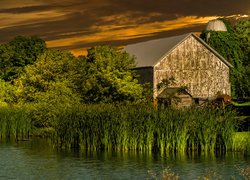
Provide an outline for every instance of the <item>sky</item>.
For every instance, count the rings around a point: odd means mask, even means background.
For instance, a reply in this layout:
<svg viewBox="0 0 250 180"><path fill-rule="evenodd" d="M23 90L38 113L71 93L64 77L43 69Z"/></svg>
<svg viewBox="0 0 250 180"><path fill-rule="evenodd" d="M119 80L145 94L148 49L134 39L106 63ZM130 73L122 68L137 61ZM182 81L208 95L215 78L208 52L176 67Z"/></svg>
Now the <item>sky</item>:
<svg viewBox="0 0 250 180"><path fill-rule="evenodd" d="M38 36L46 41L47 46L50 48L60 49L70 51L76 55L85 55L88 48L99 45L109 45L118 47L122 47L129 44L154 39L183 34L190 32L199 32L204 29L208 21L221 17L231 18L246 17L250 15L250 0L0 0L0 44L8 42L18 35L27 36Z"/></svg>

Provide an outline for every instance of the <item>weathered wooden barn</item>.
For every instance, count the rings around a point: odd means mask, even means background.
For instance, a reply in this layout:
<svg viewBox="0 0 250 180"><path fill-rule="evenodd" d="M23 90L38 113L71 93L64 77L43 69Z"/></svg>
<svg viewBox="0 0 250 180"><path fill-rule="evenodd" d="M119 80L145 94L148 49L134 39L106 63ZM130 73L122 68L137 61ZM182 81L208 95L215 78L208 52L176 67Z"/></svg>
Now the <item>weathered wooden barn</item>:
<svg viewBox="0 0 250 180"><path fill-rule="evenodd" d="M153 90L153 98L156 99L161 96L162 90L157 89L157 85L164 79L173 77L175 79L175 83L171 88L176 88L184 86L188 88L189 93L195 100L214 97L219 94L225 94L230 95L230 89L229 70L232 65L227 61L217 52L202 40L194 34L191 33L178 36L171 37L133 44L127 46L123 49L130 54L135 56L137 65L136 69L138 74L140 75L139 83L144 83L148 82L152 84Z"/></svg>

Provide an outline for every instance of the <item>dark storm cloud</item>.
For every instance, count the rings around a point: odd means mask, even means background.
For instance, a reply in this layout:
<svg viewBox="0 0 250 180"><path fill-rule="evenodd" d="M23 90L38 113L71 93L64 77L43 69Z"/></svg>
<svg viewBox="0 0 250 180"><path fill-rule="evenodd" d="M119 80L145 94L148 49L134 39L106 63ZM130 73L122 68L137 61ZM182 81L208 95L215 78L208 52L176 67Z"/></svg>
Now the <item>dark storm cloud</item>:
<svg viewBox="0 0 250 180"><path fill-rule="evenodd" d="M169 14L177 14L185 16L190 15L204 16L217 15L227 15L243 13L249 13L250 4L250 0L236 0L238 1L232 0L195 0L197 1L191 0L175 0L177 1L169 0L159 0L155 1L149 0L139 0L135 1L131 0L113 0L114 5L115 4L120 4L118 5L124 9L122 10L132 10L145 12L159 12Z"/></svg>
<svg viewBox="0 0 250 180"><path fill-rule="evenodd" d="M50 10L56 8L57 6L51 4L49 5L45 5L31 6L19 7L15 8L1 9L0 8L0 13L9 13L13 14L26 13L30 13L40 11L38 12L43 11Z"/></svg>
<svg viewBox="0 0 250 180"><path fill-rule="evenodd" d="M32 24L13 26L0 29L0 33L1 35L5 34L6 35L1 37L0 42L5 42L9 40L9 36L22 35L30 36L34 35L39 36L44 39L47 40L65 38L76 36L83 34L87 34L96 33L93 31L88 31L88 27L92 25L93 25L93 21L89 19L78 19L79 15L79 13L72 13L72 14L65 16L64 19L60 20L56 20L48 22L33 22Z"/></svg>

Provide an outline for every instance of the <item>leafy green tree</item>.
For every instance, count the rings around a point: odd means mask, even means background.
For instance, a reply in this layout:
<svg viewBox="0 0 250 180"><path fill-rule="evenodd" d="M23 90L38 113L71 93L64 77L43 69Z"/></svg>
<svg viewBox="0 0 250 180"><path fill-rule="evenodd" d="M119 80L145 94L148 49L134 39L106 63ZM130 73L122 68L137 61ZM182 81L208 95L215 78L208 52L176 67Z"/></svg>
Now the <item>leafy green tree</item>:
<svg viewBox="0 0 250 180"><path fill-rule="evenodd" d="M79 61L72 54L59 51L51 50L47 50L43 55L39 57L37 61L32 65L27 66L24 70L23 74L19 78L15 80L15 84L18 88L19 97L25 102L38 102L43 100L42 94L46 93L50 93L55 94L54 98L60 98L57 96L67 96L68 98L64 97L70 101L73 101L77 99L76 95L74 92L75 86L73 80L76 77L75 68L77 68L77 64L76 61Z"/></svg>
<svg viewBox="0 0 250 180"><path fill-rule="evenodd" d="M14 83L17 88L17 96L19 99L19 103L22 103L30 107L35 112L33 116L33 122L36 127L52 127L55 122L54 119L59 112L66 108L70 107L74 104L80 104L80 97L77 92L75 87L74 80L78 76L75 70L78 66L78 59L73 56L72 54L59 51L52 50L48 50L42 55L38 59L34 64L26 66L22 74Z"/></svg>
<svg viewBox="0 0 250 180"><path fill-rule="evenodd" d="M246 70L243 63L244 56L244 52L242 48L239 40L235 32L235 28L231 25L229 21L222 19L220 20L223 20L228 30L227 32L213 31L206 31L202 32L201 37L202 39L207 40L208 35L209 33L208 44L211 46L216 50L226 59L233 65L233 67L230 72L230 76L232 95L234 97L242 97L246 96L248 92L247 91L246 87L248 83L246 77Z"/></svg>
<svg viewBox="0 0 250 180"><path fill-rule="evenodd" d="M0 78L1 78L7 81L10 81L18 77L18 76L22 71L25 66L29 64L33 64L40 55L46 51L46 46L45 42L41 39L37 37L27 37L19 36L7 44L0 45Z"/></svg>
<svg viewBox="0 0 250 180"><path fill-rule="evenodd" d="M16 101L16 95L15 97L16 90L14 86L8 82L4 82L6 81L0 79L0 106L4 106L15 103Z"/></svg>
<svg viewBox="0 0 250 180"><path fill-rule="evenodd" d="M84 101L88 103L107 102L116 102L133 101L137 101L141 99L143 90L142 86L138 82L135 77L135 73L132 69L135 65L134 57L131 57L128 53L120 51L114 48L107 46L98 46L88 50L88 54L86 58L87 77L85 81L83 81L82 92Z"/></svg>

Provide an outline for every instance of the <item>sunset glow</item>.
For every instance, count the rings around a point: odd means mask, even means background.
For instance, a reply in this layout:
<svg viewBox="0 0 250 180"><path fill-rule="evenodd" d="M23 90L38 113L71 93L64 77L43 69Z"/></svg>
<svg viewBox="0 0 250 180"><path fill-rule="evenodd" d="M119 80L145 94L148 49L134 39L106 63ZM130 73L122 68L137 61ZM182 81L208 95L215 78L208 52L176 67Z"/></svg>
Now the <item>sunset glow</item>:
<svg viewBox="0 0 250 180"><path fill-rule="evenodd" d="M239 0L240 2L231 4L226 1L220 1L219 5L228 6L223 13L220 7L214 7L212 1L206 4L194 4L190 1L182 0L175 2L161 0L156 3L140 1L135 2L130 0L122 2L114 0L95 0L82 2L81 0L50 0L0 0L0 43L6 43L16 36L21 35L29 36L34 35L38 36L46 41L48 47L72 51L71 52L76 55L85 55L87 48L97 45L105 44L119 46L123 46L132 42L142 41L146 39L154 39L184 33L201 31L205 26L208 21L221 17L237 18L242 17L248 17L250 5L247 0ZM178 5L183 3L183 7Z"/></svg>

